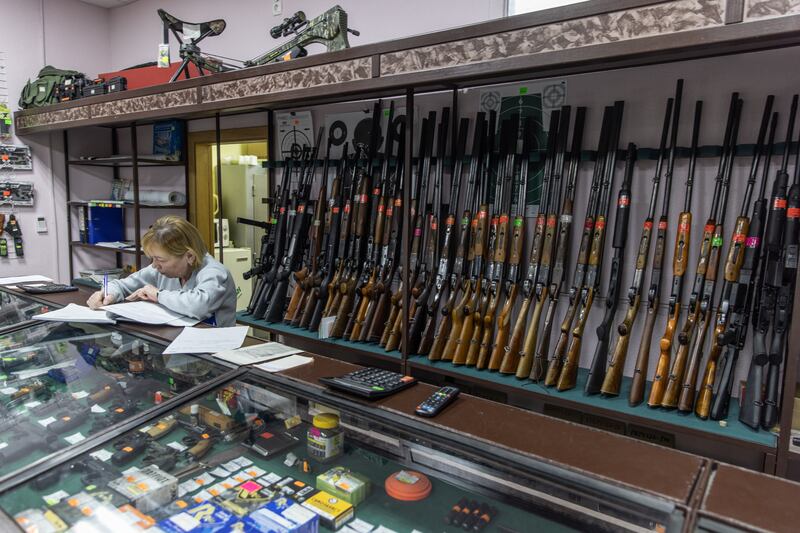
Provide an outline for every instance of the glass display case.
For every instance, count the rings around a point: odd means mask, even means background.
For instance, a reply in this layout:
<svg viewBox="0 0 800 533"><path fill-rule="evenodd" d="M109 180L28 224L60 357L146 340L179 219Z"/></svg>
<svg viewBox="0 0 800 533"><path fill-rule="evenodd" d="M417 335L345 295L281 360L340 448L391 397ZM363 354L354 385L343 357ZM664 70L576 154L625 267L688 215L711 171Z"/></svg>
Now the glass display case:
<svg viewBox="0 0 800 533"><path fill-rule="evenodd" d="M491 531L509 533L537 531L634 530L680 531L684 523L684 512L673 503L523 454L474 440L411 417L397 416L349 399L289 386L281 379L249 372L205 393L190 395L177 407L157 413L140 427L66 458L54 467L31 473L17 483L0 488L0 509L26 531L142 531L187 532L191 531L360 532Z"/></svg>
<svg viewBox="0 0 800 533"><path fill-rule="evenodd" d="M49 306L14 294L6 291L0 290L0 332L6 331L25 322L30 321L32 316L40 314L49 311Z"/></svg>
<svg viewBox="0 0 800 533"><path fill-rule="evenodd" d="M131 416L225 372L227 368L199 357L186 355L162 355L163 346L146 338L133 336L115 329L89 324L41 322L0 336L0 473L1 479L47 456L99 433Z"/></svg>

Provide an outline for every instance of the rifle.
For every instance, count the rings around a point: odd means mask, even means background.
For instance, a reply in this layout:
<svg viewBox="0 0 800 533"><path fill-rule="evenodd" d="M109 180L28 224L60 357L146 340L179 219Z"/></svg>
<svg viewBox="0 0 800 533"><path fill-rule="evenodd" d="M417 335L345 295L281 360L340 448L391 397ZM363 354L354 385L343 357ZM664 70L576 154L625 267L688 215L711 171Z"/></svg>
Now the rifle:
<svg viewBox="0 0 800 533"><path fill-rule="evenodd" d="M581 344L586 322L593 303L595 294L600 288L603 252L606 232L605 231L610 205L621 126L623 109L623 101L615 102L611 130L611 137L605 158L604 180L601 186L602 192L591 240L592 244L588 259L586 274L586 280L581 296L581 308L578 314L577 324L572 331L572 340L557 385L559 391L567 390L575 386L580 355Z"/></svg>
<svg viewBox="0 0 800 533"><path fill-rule="evenodd" d="M480 188L475 186L479 176L481 153L481 144L484 137L485 121L485 112L479 112L476 117L467 187L464 201L465 205L461 220L459 239L449 285L449 296L441 311L442 317L429 354L429 360L453 360L457 341L460 336L465 317L463 311L470 297L471 282L467 274L474 259L474 251L475 231L478 225L477 213L479 206ZM461 173L454 173L459 179Z"/></svg>
<svg viewBox="0 0 800 533"><path fill-rule="evenodd" d="M770 119L774 97L770 95L767 99L753 156L744 198L741 209L736 221L724 267L724 278L719 305L715 316L711 347L701 383L700 392L695 405L695 413L702 419L707 419L711 404L717 365L723 346L720 341L727 328L730 316L732 291L739 286L739 278L743 264L747 236L749 232L750 219L746 216L751 203L753 190L756 182L759 164ZM682 390L682 396L686 401L692 394ZM684 408L689 402L684 401Z"/></svg>
<svg viewBox="0 0 800 533"><path fill-rule="evenodd" d="M309 232L309 253L311 260L311 265L293 273L296 284L284 318L284 322L295 326L299 325L313 282L313 277L317 272L319 258L322 242L323 219L325 215L327 182L329 173L330 161L330 151L334 138L334 131L329 131L320 190L314 207L313 218Z"/></svg>
<svg viewBox="0 0 800 533"><path fill-rule="evenodd" d="M650 338L647 332L651 334L654 327L660 294L660 275L663 262L669 201L671 190L672 172L677 142L677 127L679 123L680 101L683 80L679 80L675 98L669 98L666 107L657 161L653 181L648 214L643 224L637 255L633 280L628 292L628 309L622 322L618 326L618 336L609 366L600 389L603 394L613 396L618 395L628 349L632 328L639 311L645 274L647 266L655 214L661 179L661 173L672 120L672 135L670 141L669 158L662 210L657 232L656 250L651 272L651 289L648 293L648 307L645 325L645 334L641 340L638 359L649 356ZM602 368L591 368L590 375L600 372Z"/></svg>
<svg viewBox="0 0 800 533"><path fill-rule="evenodd" d="M412 289L412 297L417 283L416 279L419 273L420 259L420 249L424 249L424 240L425 220L422 212L427 202L427 188L429 183L431 158L435 128L436 113L431 111L427 119L422 120L422 131L418 156L417 178L413 192L412 203L410 207L412 220L414 221L409 260L409 285ZM387 351L395 350L400 346L403 315L402 310L402 302L406 288L402 281L392 298L393 307L381 341ZM409 302L413 306L415 298L409 298ZM414 315L412 306L409 316Z"/></svg>
<svg viewBox="0 0 800 533"><path fill-rule="evenodd" d="M450 123L449 108L444 108L439 122L436 150L436 169L433 182L433 202L428 213L426 204L427 198L422 198L421 211L424 215L424 220L428 230L423 239L425 252L423 260L420 266L413 292L416 297L412 305L413 312L409 315L410 319L408 331L408 353L419 353L419 348L422 341L422 334L429 317L428 310L429 300L435 288L437 277L433 275L433 270L438 258L440 235L439 228L441 204L441 193L443 173L447 147L448 129Z"/></svg>
<svg viewBox="0 0 800 533"><path fill-rule="evenodd" d="M560 333L553 356L550 360L544 377L546 386L554 386L559 378L564 361L570 329L579 305L579 297L583 288L596 212L598 208L601 181L605 155L609 141L610 131L610 124L613 113L613 107L607 106L604 110L596 158L586 212L572 284L569 291L569 306L560 327ZM541 359L543 363L546 359L545 353L549 353L549 335L545 346L543 338L538 351L542 353ZM535 363L531 376L537 371Z"/></svg>
<svg viewBox="0 0 800 533"><path fill-rule="evenodd" d="M694 405L695 389L704 346L707 333L713 320L712 309L716 287L720 260L722 255L723 227L727 205L727 195L725 193L719 222L715 228L710 259L701 301L701 319L698 325L695 342L691 350L678 401L678 409L683 412L690 412ZM729 149L730 153L725 174L725 183L729 182L737 146L738 122L735 122ZM729 258L733 257L740 267L742 257L740 253L741 247L739 242L744 240L746 234L734 231L728 254ZM730 281L731 269L726 265L721 294L725 294ZM748 179L745 195L751 197L755 175L752 180ZM764 120L762 131L766 134L766 124ZM741 99L738 104L740 115L742 104ZM737 229L742 220L741 216L737 221ZM763 144L763 135L759 140ZM738 272L735 264L732 268ZM721 310L721 301L717 310ZM718 356L718 352L714 357L714 361ZM718 333L723 331L724 327Z"/></svg>
<svg viewBox="0 0 800 533"><path fill-rule="evenodd" d="M679 227L676 235L675 254L673 260L673 278L667 322L659 346L660 351L647 404L652 408L661 406L664 397L671 366L673 342L681 312L681 301L684 278L687 271L688 254L690 246L691 214L690 208L697 148L697 135L702 107L701 102L697 102L695 110L695 124L693 134L692 158L690 160L684 204L684 210L679 216ZM723 150L720 156L711 205L711 212L704 228L692 291L689 299L686 318L678 338L692 334L697 318L697 301L705 276L717 209L727 146L731 131L738 93L734 93L731 99L726 128L723 140ZM685 366L686 353L682 353L680 365ZM681 344L678 353L688 350Z"/></svg>
<svg viewBox="0 0 800 533"><path fill-rule="evenodd" d="M252 314L259 300L259 297L264 289L265 285L265 274L270 271L274 262L275 233L273 230L277 222L277 217L278 211L277 204L273 202L267 223L241 217L237 217L237 223L249 225L263 229L264 233L261 238L260 243L260 249L254 265L251 269L243 273L243 279L248 280L256 276L256 279L250 300L246 309L246 314Z"/></svg>
<svg viewBox="0 0 800 533"><path fill-rule="evenodd" d="M348 327L354 323L355 313L356 288L364 270L366 255L373 249L367 249L365 245L374 247L374 237L370 237L369 226L371 222L375 222L375 216L370 216L377 213L377 203L379 199L374 197L370 199L372 163L380 134L380 101L376 101L373 108L369 149L361 144L357 146L354 168L354 188L352 222L350 237L350 254L345 264L344 271L339 286L341 297L334 313L336 318L331 328L330 337L339 338L346 336ZM371 199L370 206L366 206Z"/></svg>
<svg viewBox="0 0 800 533"><path fill-rule="evenodd" d="M770 205L765 231L762 269L758 285L760 290L754 325L753 356L749 370L743 403L738 419L753 429L771 429L777 418L778 381L779 367L783 357L786 327L789 322L792 296L790 290L792 282L785 277L784 249L796 244L787 240L787 229L796 232L794 216L789 229L787 213L788 159L789 151L787 147L784 151L781 167L773 183ZM792 101L785 145L789 148L792 139L799 97L795 95ZM798 168L796 164L792 192L797 193ZM767 390L765 394L763 378L764 367L767 367ZM771 343L767 343L770 329L772 333ZM790 272L797 269L789 268Z"/></svg>
<svg viewBox="0 0 800 533"><path fill-rule="evenodd" d="M299 327L316 331L318 328L324 306L328 296L328 286L336 268L336 254L339 242L338 238L341 215L341 197L343 168L346 164L347 152L347 144L345 141L342 158L338 163L331 187L331 192L324 209L324 225L320 249L321 253L317 261L317 269L312 271L309 281L310 293L298 325ZM328 172L326 168L323 173L323 189L325 188L328 176Z"/></svg>
<svg viewBox="0 0 800 533"><path fill-rule="evenodd" d="M299 184L297 189L293 220L287 250L281 261L280 266L274 281L270 302L265 312L264 319L268 322L277 322L281 320L286 302L286 295L288 291L290 273L297 270L297 263L302 257L302 252L309 219L307 208L308 199L320 144L322 140L323 128L319 128L315 145L309 160L306 161L301 171Z"/></svg>
<svg viewBox="0 0 800 533"><path fill-rule="evenodd" d="M435 291L432 300L427 305L426 323L417 352L424 355L430 353L434 339L439 337L433 333L436 329L436 317L444 293L451 285L455 291L463 269L463 247L461 251L461 260L454 264L454 259L456 240L456 220L460 195L461 179L469 125L469 118L461 118L458 131L453 134L457 138L454 156L454 166L451 173L451 183L449 199L449 212L446 218L444 232L436 278L434 282ZM442 322L449 322L450 314L449 309L444 315ZM440 343L443 348L444 337ZM455 277L455 281L448 278Z"/></svg>
<svg viewBox="0 0 800 533"><path fill-rule="evenodd" d="M388 233L385 226L386 218L387 186L389 175L389 161L393 142L392 131L394 112L394 101L390 102L387 127L386 148L383 159L380 180L372 190L371 203L370 224L375 227L368 239L366 252L367 262L363 267L361 278L356 289L356 299L354 305L354 311L345 331L345 336L352 341L356 341L360 339L363 332L368 310L371 305L374 288L379 271L383 239L384 233Z"/></svg>
<svg viewBox="0 0 800 533"><path fill-rule="evenodd" d="M482 335L472 337L478 344L478 357L475 363L476 369L485 369L489 361L490 349L495 322L495 318L499 305L501 295L500 288L507 259L508 247L509 223L515 164L515 156L513 147L516 143L516 136L518 129L516 121L504 120L501 129L501 154L505 155L505 161L500 161L493 208L493 229L490 233L490 238L492 254L485 278L487 286L486 300L481 319L483 323ZM495 363L499 366L499 360Z"/></svg>
<svg viewBox="0 0 800 533"><path fill-rule="evenodd" d="M485 302L484 293L484 252L487 248L487 240L489 217L488 200L494 138L494 132L496 128L496 115L495 111L490 111L488 125L484 130L486 134L482 137L480 168L481 173L479 198L480 202L476 211L476 218L473 222L474 234L470 240L473 246L469 287L465 290L462 307L463 321L459 337L455 340L455 350L452 361L455 366L466 364L474 366L477 359L477 341L473 344L472 339L479 334L482 326L481 315L482 307Z"/></svg>
<svg viewBox="0 0 800 533"><path fill-rule="evenodd" d="M497 331L493 348L489 361L489 370L500 370L508 352L509 337L511 328L512 312L515 305L519 288L519 270L522 258L525 234L525 208L527 181L527 165L521 165L525 167L520 173L519 182L517 186L517 197L513 211L510 245L508 256L508 267L503 288L506 299L497 319ZM530 118L525 118L523 129L523 148L522 159L529 159L532 141L533 125ZM507 373L513 373L516 367L516 361L510 363ZM514 176L516 171L512 153L510 173ZM516 128L513 129L512 147L517 144ZM519 350L514 350L515 355Z"/></svg>
<svg viewBox="0 0 800 533"><path fill-rule="evenodd" d="M284 165L281 182L280 199L276 202L272 217L273 223L271 223L274 240L271 252L271 260L267 262L262 258L261 264L262 270L260 282L254 295L255 301L248 309L248 313L254 317L259 319L263 317L269 303L271 293L280 264L277 258L283 256L289 219L289 211L288 213L290 185L295 163L294 158L287 158ZM274 216L277 210L277 217Z"/></svg>
<svg viewBox="0 0 800 533"><path fill-rule="evenodd" d="M765 158L759 196L753 205L753 211L745 243L744 256L738 280L733 289L730 298L731 317L724 333L716 341L726 348L720 359L718 375L713 388L713 394L709 413L704 407L696 414L702 418L710 416L713 420L727 419L729 402L734 382L734 375L739 353L744 347L747 334L749 317L757 286L756 278L763 269L759 270L761 241L764 235L764 227L767 208L766 190L777 124L778 112L773 112L768 141L764 151ZM701 395L698 399L698 405L705 406L706 400L702 397L707 393L705 388L701 388ZM757 312L753 311L753 324L755 329L757 322Z"/></svg>
<svg viewBox="0 0 800 533"><path fill-rule="evenodd" d="M285 61L307 55L305 48L308 44L319 43L325 45L328 52L342 50L349 48L348 33L358 36L358 31L348 27L348 15L340 6L336 5L309 21L303 12L299 11L279 25L272 28L270 33L273 38L295 34L293 38L270 51L250 60L244 61L244 67L258 66L278 61Z"/></svg>
<svg viewBox="0 0 800 533"><path fill-rule="evenodd" d="M578 106L573 131L573 141L570 153L570 165L564 200L559 214L548 215L543 254L536 285L534 289L537 300L537 307L548 306L537 349L538 324L533 320L526 333L516 375L520 380L528 377L535 381L541 380L545 372L545 364L549 351L550 339L562 283L564 279L564 272L570 245L573 217L575 186L581 158L581 150L586 108ZM554 255L549 255L548 236L555 247ZM557 225L556 233L550 238L549 230ZM534 307L534 319L538 310ZM529 365L529 372L524 372ZM551 261L553 265L552 271L550 267ZM541 316L541 309L537 316Z"/></svg>
<svg viewBox="0 0 800 533"><path fill-rule="evenodd" d="M499 370L503 374L515 373L520 362L520 349L525 332L530 305L534 297L534 290L541 262L541 258L544 247L545 234L551 229L547 227L548 216L553 210L551 206L557 203L556 199L560 194L560 176L563 169L563 152L565 148L565 139L569 123L570 108L566 105L559 110L554 111L550 118L551 125L548 135L545 164L543 170L541 199L535 225L531 250L529 256L529 261L522 287L523 300L510 338L506 344ZM522 166L522 176L523 182L527 181L529 159L532 141L532 132L526 131L524 140ZM499 328L498 341L501 335L507 339L508 333ZM551 187L551 182L559 182ZM534 314L534 321L538 318Z"/></svg>
<svg viewBox="0 0 800 533"><path fill-rule="evenodd" d="M367 311L362 334L359 340L377 342L384 328L392 294L391 289L394 284L401 251L401 237L403 228L402 205L402 189L404 165L403 157L405 144L405 123L403 118L399 117L394 121L399 127L394 133L395 138L399 139L397 164L391 178L385 211L383 238L381 249L381 261L378 276L372 292L370 305ZM391 158L391 148L388 156Z"/></svg>
<svg viewBox="0 0 800 533"><path fill-rule="evenodd" d="M710 312L714 295L718 268L722 245L722 232L729 188L730 175L735 151L739 120L742 105L737 93L734 93L733 106L728 137L724 143L720 161L720 181L719 194L715 195L711 214L704 229L704 235L694 288L690 301L690 312L683 330L679 335L679 347L669 375L661 405L666 408L678 407L681 390L691 387L692 400L703 345L711 317ZM686 406L685 399L681 404Z"/></svg>

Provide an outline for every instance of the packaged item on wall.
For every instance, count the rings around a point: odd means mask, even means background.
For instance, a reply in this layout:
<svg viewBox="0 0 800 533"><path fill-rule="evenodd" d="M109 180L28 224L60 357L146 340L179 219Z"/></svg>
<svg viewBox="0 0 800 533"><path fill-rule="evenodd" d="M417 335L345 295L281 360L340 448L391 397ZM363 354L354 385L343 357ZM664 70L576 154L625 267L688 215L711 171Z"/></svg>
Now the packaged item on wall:
<svg viewBox="0 0 800 533"><path fill-rule="evenodd" d="M183 134L183 122L178 119L156 122L153 127L153 155L162 157L169 160L179 160L182 158Z"/></svg>

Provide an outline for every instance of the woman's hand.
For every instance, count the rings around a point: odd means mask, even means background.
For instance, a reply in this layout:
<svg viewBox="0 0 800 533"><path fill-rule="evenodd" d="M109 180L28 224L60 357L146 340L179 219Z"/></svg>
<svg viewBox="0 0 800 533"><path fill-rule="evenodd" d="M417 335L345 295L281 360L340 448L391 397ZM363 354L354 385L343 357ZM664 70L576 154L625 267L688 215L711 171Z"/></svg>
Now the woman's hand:
<svg viewBox="0 0 800 533"><path fill-rule="evenodd" d="M103 295L103 291L95 291L90 297L87 302L88 307L95 310L105 305L109 305L115 303L116 297L111 294Z"/></svg>
<svg viewBox="0 0 800 533"><path fill-rule="evenodd" d="M158 301L158 289L151 285L145 285L145 286L137 290L127 297L125 301L147 301L155 303L159 302Z"/></svg>

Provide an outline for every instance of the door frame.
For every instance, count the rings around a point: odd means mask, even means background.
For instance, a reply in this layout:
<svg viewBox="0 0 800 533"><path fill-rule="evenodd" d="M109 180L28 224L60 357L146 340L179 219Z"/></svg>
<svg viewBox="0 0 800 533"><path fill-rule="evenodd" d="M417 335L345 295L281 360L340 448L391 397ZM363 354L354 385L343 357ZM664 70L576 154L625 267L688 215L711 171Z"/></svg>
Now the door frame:
<svg viewBox="0 0 800 533"><path fill-rule="evenodd" d="M207 246L209 251L214 251L213 212L213 198L212 151L215 147L217 138L215 130L188 132L188 169L190 196L194 201L190 204L189 215L189 221L197 227ZM267 153L269 153L268 127L247 127L220 130L220 139L222 144L226 144L264 141L267 145ZM203 164L197 165L199 159Z"/></svg>

